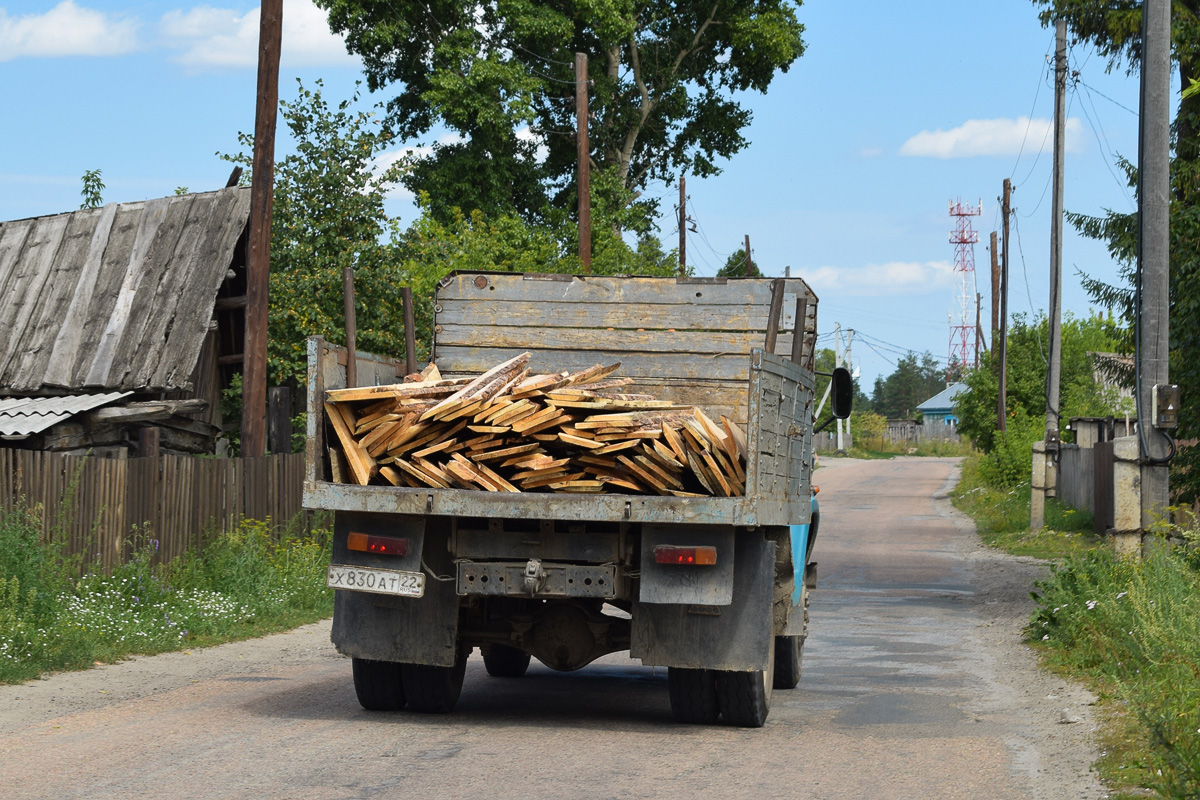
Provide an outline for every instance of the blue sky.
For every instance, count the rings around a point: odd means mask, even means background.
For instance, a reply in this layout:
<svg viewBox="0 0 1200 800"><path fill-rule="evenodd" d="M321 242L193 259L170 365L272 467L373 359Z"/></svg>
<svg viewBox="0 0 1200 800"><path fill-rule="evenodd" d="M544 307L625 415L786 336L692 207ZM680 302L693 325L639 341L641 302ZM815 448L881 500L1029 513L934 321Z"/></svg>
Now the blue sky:
<svg viewBox="0 0 1200 800"><path fill-rule="evenodd" d="M744 97L755 117L747 136L753 144L726 164L722 176L688 180L689 210L699 230L689 237L689 261L701 275L712 275L749 233L756 262L766 274L804 276L821 298L819 327L828 346L835 322L857 331L852 354L868 392L874 377L890 373L898 356L909 349L947 357L950 312L957 298L947 201L982 202L975 256L985 329L990 326L988 234L1000 226L997 199L1005 176L1016 186L1010 311L1028 313L1048 306L1051 147L1053 30L1042 29L1028 0L986 2L808 0L799 8L808 51L766 94ZM105 201L127 201L168 195L179 185L203 191L223 186L231 168L214 154L237 150L237 132L253 130L258 5L238 0L213 0L212 4L94 0L53 3L0 2L0 220L76 209L84 170L102 169ZM1113 155L1136 156L1138 85L1120 69L1107 75L1105 61L1081 44L1069 51L1079 79L1068 95L1065 207L1072 212L1132 211L1132 193L1117 178ZM348 98L361 71L308 0L286 0L281 98L293 99L297 80L324 79L329 100ZM1090 309L1075 270L1113 280L1117 270L1101 245L1077 237L1068 225L1064 239L1064 309L1081 315ZM664 198L661 234L669 247L677 241L674 185L655 184L647 193ZM395 196L389 210L408 222L415 214L408 198ZM281 128L278 157L291 147Z"/></svg>

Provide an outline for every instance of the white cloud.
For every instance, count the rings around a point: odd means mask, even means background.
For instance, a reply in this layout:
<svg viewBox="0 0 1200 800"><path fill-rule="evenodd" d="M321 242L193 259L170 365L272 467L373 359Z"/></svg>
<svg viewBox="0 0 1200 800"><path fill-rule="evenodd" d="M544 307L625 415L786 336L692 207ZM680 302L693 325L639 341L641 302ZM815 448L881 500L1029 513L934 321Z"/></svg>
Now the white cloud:
<svg viewBox="0 0 1200 800"><path fill-rule="evenodd" d="M166 45L182 51L176 60L195 70L256 67L258 59L259 9L243 13L210 6L196 6L188 10L167 12L160 21L160 33ZM284 0L281 61L284 66L352 66L358 63L357 58L348 54L343 40L330 32L325 14L309 0Z"/></svg>
<svg viewBox="0 0 1200 800"><path fill-rule="evenodd" d="M64 0L45 13L10 17L5 9L0 8L0 62L22 57L109 56L132 52L137 46L137 21L78 6L71 0Z"/></svg>
<svg viewBox="0 0 1200 800"><path fill-rule="evenodd" d="M841 295L876 296L899 293L917 294L951 285L954 271L953 263L947 261L903 262L899 261L851 268L825 266L805 270L804 279L812 286L819 287L818 293L836 292Z"/></svg>
<svg viewBox="0 0 1200 800"><path fill-rule="evenodd" d="M951 130L922 131L906 141L900 149L900 155L946 159L982 156L1016 156L1019 152L1032 153L1049 150L1053 147L1052 119L1020 117L1015 119L970 120ZM1078 118L1068 118L1066 124L1066 151L1077 152L1082 146L1082 127Z"/></svg>
<svg viewBox="0 0 1200 800"><path fill-rule="evenodd" d="M371 168L372 173L377 177L400 161L417 160L429 157L433 152L433 146L407 146L382 153L374 159ZM391 198L411 199L415 196L406 188L397 184L391 186L385 195ZM438 138L437 143L444 145L459 143L465 141L459 134L449 133Z"/></svg>
<svg viewBox="0 0 1200 800"><path fill-rule="evenodd" d="M536 144L535 158L538 163L544 162L548 157L549 152L543 136L533 133L529 126L525 126L515 132L516 137L520 140L530 142Z"/></svg>
<svg viewBox="0 0 1200 800"><path fill-rule="evenodd" d="M860 151L860 156L865 159L869 159L881 157L883 154L883 149L879 147L863 147Z"/></svg>

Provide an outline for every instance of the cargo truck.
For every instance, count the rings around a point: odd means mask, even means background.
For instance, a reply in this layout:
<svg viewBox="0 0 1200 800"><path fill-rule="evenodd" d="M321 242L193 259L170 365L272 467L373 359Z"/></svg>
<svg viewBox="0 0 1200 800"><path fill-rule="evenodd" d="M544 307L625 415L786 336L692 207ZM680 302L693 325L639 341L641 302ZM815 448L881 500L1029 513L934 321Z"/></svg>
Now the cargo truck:
<svg viewBox="0 0 1200 800"><path fill-rule="evenodd" d="M802 279L714 279L459 272L442 279L436 291L432 358L444 376L474 376L519 352L529 352L538 370L574 370L617 360L640 391L727 417L744 428L747 446L743 497L683 497L613 493L586 495L364 485L337 481L337 457L323 407L327 390L345 387L348 352L319 338L309 339L306 507L334 512L334 542L327 583L336 591L332 641L350 659L357 698L366 709L449 713L459 700L468 656L478 648L490 676L522 677L533 657L553 670L574 671L607 654L626 651L646 665L666 667L671 711L682 722L761 727L767 716L773 689L792 689L800 679L809 590L815 587L811 542L815 354L817 297ZM354 353L359 386L397 384L406 372L404 361L361 352ZM839 418L849 413L850 375L840 368L833 377L833 410Z"/></svg>

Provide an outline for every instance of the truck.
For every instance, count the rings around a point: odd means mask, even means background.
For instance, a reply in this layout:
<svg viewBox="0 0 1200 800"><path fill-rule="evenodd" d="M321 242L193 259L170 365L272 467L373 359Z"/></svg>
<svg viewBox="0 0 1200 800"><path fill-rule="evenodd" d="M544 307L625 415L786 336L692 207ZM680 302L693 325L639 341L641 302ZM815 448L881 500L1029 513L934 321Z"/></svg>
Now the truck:
<svg viewBox="0 0 1200 800"><path fill-rule="evenodd" d="M815 568L812 559L814 393L817 296L802 279L655 277L455 272L440 281L435 291L432 359L443 376L474 376L524 350L542 370L578 370L619 359L621 375L635 379L637 390L720 415L743 427L746 440L745 490L743 496L685 497L616 493L584 495L367 485L343 481L325 404L326 391L346 387L347 363L354 357L359 386L395 384L408 372L404 360L342 348L317 337L308 339L306 508L332 512L334 534L327 584L335 591L331 641L350 660L357 699L369 711L452 712L461 695L467 659L478 648L488 675L524 677L533 657L555 671L575 671L606 655L626 651L647 666L666 667L671 714L682 723L763 726L774 690L792 690L799 681ZM842 368L831 375L834 416L849 415L850 375Z"/></svg>

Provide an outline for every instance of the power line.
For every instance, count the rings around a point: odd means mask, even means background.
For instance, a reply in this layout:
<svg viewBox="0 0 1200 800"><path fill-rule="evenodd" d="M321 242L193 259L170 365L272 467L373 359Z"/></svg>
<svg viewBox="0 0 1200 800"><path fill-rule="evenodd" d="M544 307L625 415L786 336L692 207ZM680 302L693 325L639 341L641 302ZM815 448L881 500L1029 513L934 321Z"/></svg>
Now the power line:
<svg viewBox="0 0 1200 800"><path fill-rule="evenodd" d="M1099 91L1099 90L1080 80L1079 83L1091 92L1093 92L1136 117L1138 115L1137 112Z"/></svg>
<svg viewBox="0 0 1200 800"><path fill-rule="evenodd" d="M1044 68L1040 71L1033 101L1029 115L1027 117L1027 126L1011 173L1010 178L1014 176L1022 156L1027 137L1032 123L1033 115L1040 92L1046 73L1047 68L1044 64ZM1047 49L1045 56L1047 66L1050 50L1053 49L1053 45Z"/></svg>

